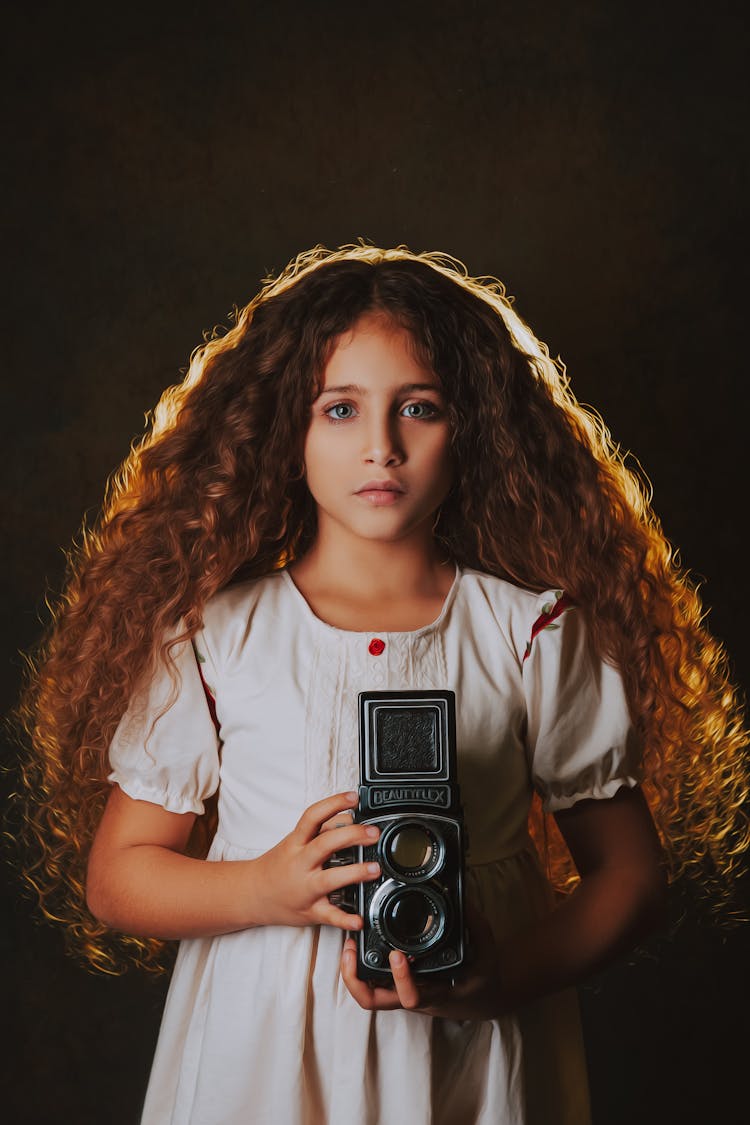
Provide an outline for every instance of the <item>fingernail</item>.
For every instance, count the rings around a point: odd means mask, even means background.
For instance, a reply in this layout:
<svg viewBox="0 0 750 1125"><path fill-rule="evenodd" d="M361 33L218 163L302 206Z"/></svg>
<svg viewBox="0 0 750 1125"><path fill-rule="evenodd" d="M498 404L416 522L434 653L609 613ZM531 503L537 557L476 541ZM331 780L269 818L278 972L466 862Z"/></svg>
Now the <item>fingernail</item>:
<svg viewBox="0 0 750 1125"><path fill-rule="evenodd" d="M345 794L346 799L350 801L354 801L358 800L358 796L357 792L351 791Z"/></svg>
<svg viewBox="0 0 750 1125"><path fill-rule="evenodd" d="M367 871L372 874L380 874L380 866L377 862L372 862L367 864Z"/></svg>
<svg viewBox="0 0 750 1125"><path fill-rule="evenodd" d="M404 965L406 960L404 954L399 951L393 951L391 955L391 961L396 967L400 967Z"/></svg>
<svg viewBox="0 0 750 1125"><path fill-rule="evenodd" d="M380 833L378 828L374 826L368 826L365 830L366 835L371 838L377 838Z"/></svg>

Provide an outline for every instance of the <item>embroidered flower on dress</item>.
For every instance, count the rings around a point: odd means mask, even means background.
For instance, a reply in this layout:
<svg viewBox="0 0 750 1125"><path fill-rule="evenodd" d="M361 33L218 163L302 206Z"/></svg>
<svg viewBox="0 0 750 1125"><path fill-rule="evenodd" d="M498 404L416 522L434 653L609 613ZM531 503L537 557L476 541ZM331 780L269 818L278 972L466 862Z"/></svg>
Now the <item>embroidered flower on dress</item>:
<svg viewBox="0 0 750 1125"><path fill-rule="evenodd" d="M573 604L562 590L554 590L554 601L547 601L542 606L542 613L533 624L530 638L527 642L524 653L523 660L525 661L531 652L534 639L543 629L556 629L560 626L555 623L556 619L568 608Z"/></svg>

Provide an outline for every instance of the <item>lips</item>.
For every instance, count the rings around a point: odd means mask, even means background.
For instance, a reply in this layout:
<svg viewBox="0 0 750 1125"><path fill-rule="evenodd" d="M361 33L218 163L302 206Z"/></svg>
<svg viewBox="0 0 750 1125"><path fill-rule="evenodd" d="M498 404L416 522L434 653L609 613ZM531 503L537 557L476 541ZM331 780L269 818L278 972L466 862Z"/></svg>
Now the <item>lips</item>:
<svg viewBox="0 0 750 1125"><path fill-rule="evenodd" d="M372 508L386 508L397 504L406 491L400 484L391 480L380 479L368 481L354 493L364 503Z"/></svg>
<svg viewBox="0 0 750 1125"><path fill-rule="evenodd" d="M402 486L393 481L387 480L373 480L367 482L356 491L356 494L375 492L393 493L400 494L405 491Z"/></svg>

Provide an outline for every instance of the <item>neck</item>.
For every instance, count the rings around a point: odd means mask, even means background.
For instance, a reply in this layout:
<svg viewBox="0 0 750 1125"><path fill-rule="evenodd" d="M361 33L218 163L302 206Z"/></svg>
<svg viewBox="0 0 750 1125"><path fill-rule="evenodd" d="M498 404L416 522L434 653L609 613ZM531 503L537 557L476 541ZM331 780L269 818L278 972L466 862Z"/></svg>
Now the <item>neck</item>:
<svg viewBox="0 0 750 1125"><path fill-rule="evenodd" d="M447 560L432 536L417 535L393 542L383 542L336 534L336 528L326 533L320 533L307 553L290 568L296 576L318 587L334 591L342 598L354 601L376 601L389 598L407 599L412 596L426 597L445 594L452 583L455 571L452 561Z"/></svg>

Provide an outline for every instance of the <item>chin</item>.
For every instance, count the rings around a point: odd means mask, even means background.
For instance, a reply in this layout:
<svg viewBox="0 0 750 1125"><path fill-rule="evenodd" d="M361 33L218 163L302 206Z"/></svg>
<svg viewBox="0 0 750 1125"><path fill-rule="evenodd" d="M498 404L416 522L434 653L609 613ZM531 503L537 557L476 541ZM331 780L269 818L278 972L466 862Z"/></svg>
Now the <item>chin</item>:
<svg viewBox="0 0 750 1125"><path fill-rule="evenodd" d="M397 543L419 534L425 527L430 525L427 520L406 524L402 523L386 525L386 521L379 527L372 526L351 528L351 532L358 537L369 542L391 543Z"/></svg>

